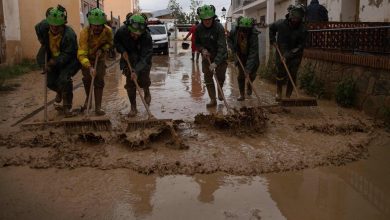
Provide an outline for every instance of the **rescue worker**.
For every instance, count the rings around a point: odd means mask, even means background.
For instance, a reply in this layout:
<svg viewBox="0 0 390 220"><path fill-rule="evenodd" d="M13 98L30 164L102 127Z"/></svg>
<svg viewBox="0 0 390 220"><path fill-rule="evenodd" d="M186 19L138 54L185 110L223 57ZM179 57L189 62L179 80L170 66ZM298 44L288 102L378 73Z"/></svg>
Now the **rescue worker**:
<svg viewBox="0 0 390 220"><path fill-rule="evenodd" d="M204 74L204 79L210 99L210 102L206 106L207 108L217 106L215 85L213 79L214 69L219 83L222 89L225 79L225 75L227 67L227 49L225 31L223 26L219 23L215 21L215 7L212 5L203 5L197 9L197 13L202 22L197 26L195 34L195 45L197 49L201 52L202 56L202 71ZM218 98L221 102L223 100L222 95L218 90ZM208 58L211 60L211 64L209 63Z"/></svg>
<svg viewBox="0 0 390 220"><path fill-rule="evenodd" d="M325 22L329 21L328 14L328 10L322 5L320 5L318 0L311 0L311 1L307 8L306 17L306 21L309 22Z"/></svg>
<svg viewBox="0 0 390 220"><path fill-rule="evenodd" d="M198 61L199 57L199 53L195 45L195 37L196 39L195 35L196 27L198 26L199 22L197 21L196 20L195 24L192 25L191 28L188 33L184 39L185 42L188 38L188 37L192 35L191 40L192 57L191 60L194 61L195 53L196 55L196 61Z"/></svg>
<svg viewBox="0 0 390 220"><path fill-rule="evenodd" d="M55 101L58 105L62 100L62 108L60 108L66 117L72 116L73 87L72 78L78 71L80 69L80 65L76 57L78 48L77 43L77 37L74 31L70 26L66 25L67 21L67 13L65 8L60 5L49 8L46 12L46 19L35 25L35 29L38 39L41 43L41 47L37 55L37 61L40 66L45 66L45 62L47 62L47 67L44 72L47 76L47 87L57 93L56 96ZM45 61L45 57L47 57L47 61Z"/></svg>
<svg viewBox="0 0 390 220"><path fill-rule="evenodd" d="M125 88L127 92L131 106L131 109L128 115L129 117L133 117L137 115L136 98L136 86L133 79L135 79L144 92L144 97L147 104L149 105L151 101L151 96L149 88L151 84L150 77L150 72L152 63L153 45L152 38L147 26L147 21L144 15L138 14L134 14L126 20L125 24L120 27L114 37L114 43L117 50L122 56L120 63L120 69L124 71L122 72L126 77L126 83ZM129 60L132 69L132 73L126 63L125 59Z"/></svg>
<svg viewBox="0 0 390 220"><path fill-rule="evenodd" d="M80 33L79 48L77 56L82 66L83 79L82 79L86 94L86 98L82 111L86 109L90 87L93 74L95 76L94 85L95 111L96 115L100 116L105 114L101 107L102 102L103 90L105 84L104 77L106 73L105 56L108 51L113 45L113 36L111 28L106 25L106 15L100 8L94 8L87 13L87 15L89 26L85 27ZM99 56L96 69L94 68L95 59Z"/></svg>
<svg viewBox="0 0 390 220"><path fill-rule="evenodd" d="M228 38L228 43L230 48L235 55L235 63L238 67L239 71L239 74L237 78L239 87L240 95L237 100L241 101L245 100L245 87L246 77L245 73L248 74L249 80L254 81L256 77L257 70L259 66L259 59L258 36L259 32L254 28L254 19L247 17L239 17L237 21L237 25L232 29ZM249 97L252 93L252 89L248 81L247 85L247 94ZM243 70L237 59L236 55L239 57L244 67Z"/></svg>
<svg viewBox="0 0 390 220"><path fill-rule="evenodd" d="M281 19L277 21L270 25L269 33L270 41L270 45L278 46L281 52L291 74L295 84L296 78L299 66L301 62L306 39L308 34L307 30L304 25L303 21L304 13L305 13L303 8L298 6L293 6L289 11L288 15L286 15L286 19ZM292 84L282 63L279 55L276 50L275 55L275 62L277 69L276 80L277 90L275 98L278 102L282 96L283 85L288 81L286 92L286 97L290 99L293 89Z"/></svg>

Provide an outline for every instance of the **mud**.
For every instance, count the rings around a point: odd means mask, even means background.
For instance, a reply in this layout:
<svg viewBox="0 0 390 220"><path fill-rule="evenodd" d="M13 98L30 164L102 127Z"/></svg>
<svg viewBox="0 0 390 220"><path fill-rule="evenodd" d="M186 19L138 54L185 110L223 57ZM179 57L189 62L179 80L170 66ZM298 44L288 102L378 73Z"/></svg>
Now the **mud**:
<svg viewBox="0 0 390 220"><path fill-rule="evenodd" d="M209 125L218 129L222 130L226 130L232 134L237 136L248 134L257 133L261 134L261 133L265 132L266 126L267 116L262 108L247 107L243 107L238 110L234 110L234 114L229 114L225 115L217 114L206 115L202 113L196 115L194 123L200 125Z"/></svg>
<svg viewBox="0 0 390 220"><path fill-rule="evenodd" d="M130 110L128 98L124 89L125 79L116 65L108 71L103 97L106 114L112 125L112 130L108 132L67 132L62 128L24 130L20 127L9 127L12 123L42 105L42 89L32 85L39 85L39 80L35 72L24 76L14 82L22 84L14 93L1 94L0 105L1 114L0 127L0 167L13 166L27 166L33 168L56 168L60 169L89 168L108 170L123 168L146 174L168 175L173 174L207 174L219 172L236 175L258 175L264 173L282 172L324 166L338 166L367 158L369 142L376 137L378 128L373 126L374 122L358 112L340 108L328 102L320 102L318 108L289 108L273 107L264 109L258 106L258 100L249 96L244 102L236 102L238 92L234 67L229 66L224 87L225 96L232 107L239 110L230 116L221 102L214 110L205 108L208 98L202 79L200 64L190 62L186 53L178 51L171 56L154 56L151 74L152 85L150 88L152 96L151 111L157 119L174 119L175 123L127 131L128 120L123 118ZM273 105L274 86L256 79L255 86L264 105ZM85 95L83 89L76 89L74 93L74 109L83 104ZM137 98L139 113L134 120L143 121L148 115ZM51 105L49 109L49 121L60 120L63 116L59 115ZM42 111L29 121L42 121ZM80 82L81 73L74 78L75 84ZM50 91L49 100L56 95Z"/></svg>
<svg viewBox="0 0 390 220"><path fill-rule="evenodd" d="M333 124L327 123L325 124L304 124L296 126L296 130L301 131L301 130L305 130L326 134L331 136L338 135L349 135L356 132L365 133L367 133L370 129L370 128L363 124L357 123L353 124L345 123Z"/></svg>

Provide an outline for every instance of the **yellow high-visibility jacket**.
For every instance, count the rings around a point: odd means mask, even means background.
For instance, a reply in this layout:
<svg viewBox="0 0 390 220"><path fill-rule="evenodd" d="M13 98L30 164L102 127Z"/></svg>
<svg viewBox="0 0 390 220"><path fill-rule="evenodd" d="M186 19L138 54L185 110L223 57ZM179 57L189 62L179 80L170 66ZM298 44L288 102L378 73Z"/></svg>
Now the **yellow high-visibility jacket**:
<svg viewBox="0 0 390 220"><path fill-rule="evenodd" d="M111 28L105 25L103 31L98 35L93 34L89 26L85 27L80 33L79 45L78 52L77 56L79 61L84 68L90 68L92 63L95 59L97 50L101 50L106 51L113 46L113 34ZM105 58L102 54L99 59L100 60Z"/></svg>

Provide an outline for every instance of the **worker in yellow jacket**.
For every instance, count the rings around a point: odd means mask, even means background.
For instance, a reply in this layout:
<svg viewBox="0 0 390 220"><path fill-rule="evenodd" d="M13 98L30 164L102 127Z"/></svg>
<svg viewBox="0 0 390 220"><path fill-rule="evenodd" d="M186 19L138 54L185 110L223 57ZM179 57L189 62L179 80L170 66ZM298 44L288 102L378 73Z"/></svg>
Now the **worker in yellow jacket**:
<svg viewBox="0 0 390 220"><path fill-rule="evenodd" d="M104 84L104 78L106 71L105 56L108 51L113 45L113 34L111 28L106 25L106 15L100 8L94 8L87 13L89 25L81 31L80 36L78 52L77 56L82 66L83 80L86 96L85 102L82 110L86 109L87 105L88 96L91 84L92 76L95 76L94 85L95 107L95 114L100 116L105 114L101 107ZM96 57L98 60L96 70L94 65Z"/></svg>

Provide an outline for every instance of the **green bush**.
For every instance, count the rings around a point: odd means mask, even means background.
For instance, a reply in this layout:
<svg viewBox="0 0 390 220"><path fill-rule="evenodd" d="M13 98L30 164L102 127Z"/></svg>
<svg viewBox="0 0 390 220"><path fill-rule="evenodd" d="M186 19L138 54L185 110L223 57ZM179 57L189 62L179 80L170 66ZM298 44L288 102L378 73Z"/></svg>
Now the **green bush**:
<svg viewBox="0 0 390 220"><path fill-rule="evenodd" d="M310 63L306 63L305 65L300 68L298 75L299 87L304 90L307 94L318 97L319 98L323 96L324 94L324 82L319 79L318 78L315 74L314 68L312 64Z"/></svg>
<svg viewBox="0 0 390 220"><path fill-rule="evenodd" d="M335 93L336 98L336 102L341 106L346 107L352 107L356 97L356 85L355 81L351 78L346 78L339 83L336 88L336 95Z"/></svg>
<svg viewBox="0 0 390 220"><path fill-rule="evenodd" d="M0 87L3 87L6 80L9 79L19 76L23 74L31 71L38 70L39 68L35 61L33 60L24 59L20 64L18 64L11 66L0 67Z"/></svg>
<svg viewBox="0 0 390 220"><path fill-rule="evenodd" d="M267 63L267 64L264 65L264 64L259 67L258 72L259 77L266 80L273 82L275 82L276 78L275 77L277 70L273 53L272 51L270 54L270 57Z"/></svg>

